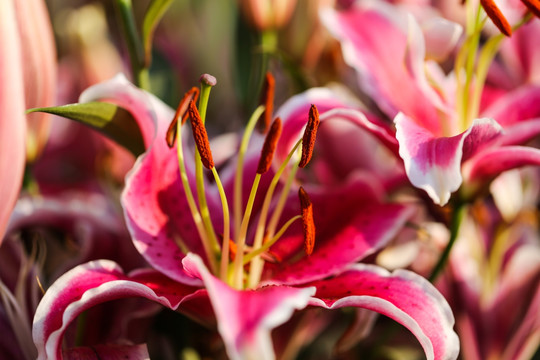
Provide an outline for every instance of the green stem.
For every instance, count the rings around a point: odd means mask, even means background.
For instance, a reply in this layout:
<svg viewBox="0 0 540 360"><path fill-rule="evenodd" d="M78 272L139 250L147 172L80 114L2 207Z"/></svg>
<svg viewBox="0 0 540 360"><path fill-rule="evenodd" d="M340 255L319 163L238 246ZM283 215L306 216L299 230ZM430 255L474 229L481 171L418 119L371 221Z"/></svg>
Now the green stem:
<svg viewBox="0 0 540 360"><path fill-rule="evenodd" d="M121 21L127 47L129 54L133 79L136 85L142 89L150 91L150 85L148 68L145 67L144 54L143 45L139 36L134 18L132 2L131 0L116 0L120 14Z"/></svg>
<svg viewBox="0 0 540 360"><path fill-rule="evenodd" d="M457 239L459 232L460 227L463 220L467 211L467 206L464 204L457 204L452 213L452 219L450 227L450 238L448 243L446 247L441 255L430 276L429 279L430 282L434 283L437 278L445 267L449 257L454 244Z"/></svg>

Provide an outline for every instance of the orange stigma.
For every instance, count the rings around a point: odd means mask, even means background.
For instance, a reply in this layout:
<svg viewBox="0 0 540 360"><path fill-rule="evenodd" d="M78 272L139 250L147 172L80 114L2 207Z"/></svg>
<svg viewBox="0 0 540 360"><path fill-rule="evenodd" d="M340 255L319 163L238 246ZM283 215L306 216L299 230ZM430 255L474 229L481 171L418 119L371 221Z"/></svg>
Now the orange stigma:
<svg viewBox="0 0 540 360"><path fill-rule="evenodd" d="M313 216L313 207L310 199L307 193L302 186L300 187L298 192L300 201L301 209L302 222L303 226L304 242L304 248L307 255L311 255L313 251L315 242L315 226Z"/></svg>
<svg viewBox="0 0 540 360"><path fill-rule="evenodd" d="M316 138L317 131L320 124L319 113L316 106L312 104L309 113L309 117L303 137L302 142L302 153L300 162L298 166L301 168L305 167L310 161L312 156Z"/></svg>
<svg viewBox="0 0 540 360"><path fill-rule="evenodd" d="M215 166L213 160L207 133L196 106L192 99L189 103L188 113L191 120L193 134L194 140L200 155L203 164L207 169L211 169Z"/></svg>
<svg viewBox="0 0 540 360"><path fill-rule="evenodd" d="M172 148L176 139L177 131L177 127L178 119L182 118L182 126L188 118L188 112L187 112L190 101L197 101L199 94L199 88L193 87L188 91L187 91L179 103L174 117L166 133L166 140L169 148Z"/></svg>
<svg viewBox="0 0 540 360"><path fill-rule="evenodd" d="M262 148L261 155L258 165L257 173L262 174L267 172L271 165L276 147L282 131L282 123L279 117L274 120L266 137Z"/></svg>

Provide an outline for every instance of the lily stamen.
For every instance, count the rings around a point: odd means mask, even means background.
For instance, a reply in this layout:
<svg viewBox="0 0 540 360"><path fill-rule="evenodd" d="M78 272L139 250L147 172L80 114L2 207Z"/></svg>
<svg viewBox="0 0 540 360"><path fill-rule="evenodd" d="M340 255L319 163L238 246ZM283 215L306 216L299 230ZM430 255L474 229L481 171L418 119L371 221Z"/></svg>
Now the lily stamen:
<svg viewBox="0 0 540 360"><path fill-rule="evenodd" d="M480 2L486 13L493 22L502 33L507 36L511 36L512 32L512 28L502 13L493 0L481 0Z"/></svg>
<svg viewBox="0 0 540 360"><path fill-rule="evenodd" d="M304 237L304 248L307 255L311 255L313 251L314 246L315 242L315 226L313 216L313 207L310 199L307 193L301 186L298 193L300 201L301 206L303 231Z"/></svg>
<svg viewBox="0 0 540 360"><path fill-rule="evenodd" d="M275 150L277 146L277 143L280 137L282 129L282 123L279 117L274 120L266 137L263 146L260 159L258 165L257 173L262 174L267 172L271 166Z"/></svg>
<svg viewBox="0 0 540 360"><path fill-rule="evenodd" d="M181 124L184 124L188 117L188 109L190 101L197 101L199 94L199 89L193 86L184 96L180 102L172 122L170 124L166 134L166 139L169 149L173 147L176 139L177 131L177 123L179 119L183 119L182 120Z"/></svg>
<svg viewBox="0 0 540 360"><path fill-rule="evenodd" d="M316 134L320 123L319 117L319 113L316 106L312 104L309 113L309 117L303 137L302 144L302 154L300 162L298 166L302 168L306 166L310 161L312 156L316 138Z"/></svg>
<svg viewBox="0 0 540 360"><path fill-rule="evenodd" d="M188 110L191 121L194 140L200 155L203 165L208 169L214 168L214 163L206 130L193 100L190 101Z"/></svg>
<svg viewBox="0 0 540 360"><path fill-rule="evenodd" d="M267 72L265 78L265 82L264 86L262 103L264 104L265 110L262 118L261 127L261 132L266 133L272 121L273 109L275 89L275 80L273 76L270 72Z"/></svg>

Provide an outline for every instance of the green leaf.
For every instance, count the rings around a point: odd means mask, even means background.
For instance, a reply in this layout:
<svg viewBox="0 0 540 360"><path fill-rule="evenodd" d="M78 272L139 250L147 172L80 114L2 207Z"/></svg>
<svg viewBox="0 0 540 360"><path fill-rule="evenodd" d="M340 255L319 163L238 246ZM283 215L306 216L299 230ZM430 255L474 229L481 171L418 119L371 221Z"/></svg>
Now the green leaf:
<svg viewBox="0 0 540 360"><path fill-rule="evenodd" d="M152 0L149 5L143 21L142 32L143 42L144 46L145 60L145 66L149 67L151 62L152 42L153 34L157 25L171 4L173 0Z"/></svg>
<svg viewBox="0 0 540 360"><path fill-rule="evenodd" d="M97 130L128 150L136 156L140 155L145 151L145 147L143 138L137 123L133 116L125 109L114 104L103 102L91 102L87 103L78 103L55 107L39 108L29 109L26 113L39 112L49 113L77 121Z"/></svg>

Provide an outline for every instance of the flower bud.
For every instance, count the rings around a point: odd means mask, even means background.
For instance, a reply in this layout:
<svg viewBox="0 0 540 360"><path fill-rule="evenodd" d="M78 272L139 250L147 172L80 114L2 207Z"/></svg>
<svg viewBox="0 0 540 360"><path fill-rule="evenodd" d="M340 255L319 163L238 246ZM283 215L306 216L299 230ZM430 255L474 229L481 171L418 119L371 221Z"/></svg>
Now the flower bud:
<svg viewBox="0 0 540 360"><path fill-rule="evenodd" d="M240 0L241 9L245 17L250 24L260 31L280 29L287 24L291 17L296 4L296 0Z"/></svg>

